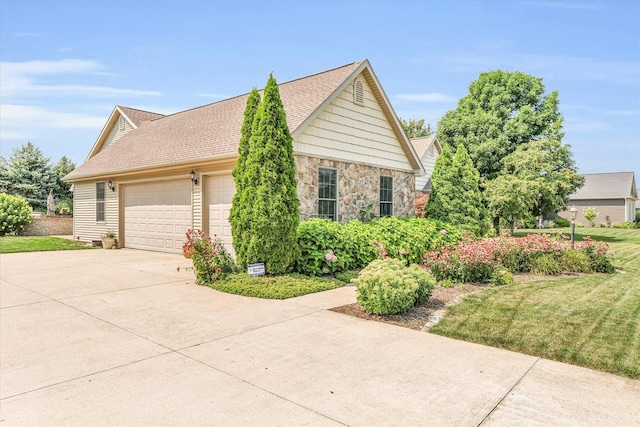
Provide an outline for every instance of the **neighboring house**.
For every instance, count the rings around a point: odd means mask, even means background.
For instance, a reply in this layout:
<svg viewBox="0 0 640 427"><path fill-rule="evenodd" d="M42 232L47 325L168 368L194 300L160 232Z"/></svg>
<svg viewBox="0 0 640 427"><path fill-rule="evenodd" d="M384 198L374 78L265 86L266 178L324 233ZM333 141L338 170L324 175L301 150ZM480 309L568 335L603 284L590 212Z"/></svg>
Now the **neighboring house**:
<svg viewBox="0 0 640 427"><path fill-rule="evenodd" d="M411 138L410 140L417 154L420 158L425 171L424 174L416 177L416 184L415 189L417 193L426 194L430 193L431 189L431 185L430 178L434 168L436 159L442 153L442 148L436 136L434 135L425 137Z"/></svg>
<svg viewBox="0 0 640 427"><path fill-rule="evenodd" d="M211 104L166 116L118 106L113 111L85 163L64 178L74 184L74 236L83 241L97 240L109 228L117 232L118 246L179 253L187 229L194 228L220 236L230 249L232 241L228 218L235 186L231 172L235 164L247 94ZM301 219L324 217L343 222L358 217L361 207L373 205L377 215L409 216L414 213L415 177L424 175L424 169L368 61L365 60L278 85L292 136L296 162Z"/></svg>
<svg viewBox="0 0 640 427"><path fill-rule="evenodd" d="M592 206L599 214L596 220L597 224L609 221L613 223L619 222L634 221L636 209L637 193L634 172L621 172L614 173L584 174L585 182L583 186L570 196L570 200L565 211L558 213L563 218L570 219L569 209L574 205L578 210L577 221L584 221L583 210Z"/></svg>

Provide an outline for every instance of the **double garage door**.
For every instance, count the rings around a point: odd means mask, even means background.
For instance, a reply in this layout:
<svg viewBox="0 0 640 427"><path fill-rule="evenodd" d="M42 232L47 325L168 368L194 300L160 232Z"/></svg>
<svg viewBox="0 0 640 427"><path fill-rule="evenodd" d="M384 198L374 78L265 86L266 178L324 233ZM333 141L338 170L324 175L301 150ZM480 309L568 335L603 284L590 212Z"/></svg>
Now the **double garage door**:
<svg viewBox="0 0 640 427"><path fill-rule="evenodd" d="M124 223L125 247L158 251L179 253L184 242L186 231L192 227L191 181L186 180L127 185L124 189ZM235 192L235 185L231 175L207 177L205 202L208 215L208 226L205 231L211 236L216 235L222 239L228 250L233 251L231 228L228 220L233 196Z"/></svg>

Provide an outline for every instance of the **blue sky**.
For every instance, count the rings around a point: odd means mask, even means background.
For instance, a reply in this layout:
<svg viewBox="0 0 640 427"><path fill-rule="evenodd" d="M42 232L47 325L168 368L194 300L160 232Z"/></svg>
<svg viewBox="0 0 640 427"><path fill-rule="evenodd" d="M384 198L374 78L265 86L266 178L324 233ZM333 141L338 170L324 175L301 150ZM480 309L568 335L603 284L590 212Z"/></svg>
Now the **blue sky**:
<svg viewBox="0 0 640 427"><path fill-rule="evenodd" d="M543 78L547 91L558 90L566 135L581 173L634 171L640 180L640 1L374 1L251 1L60 1L2 0L0 7L0 152L6 159L14 149L30 140L55 162L64 154L79 164L83 162L116 104L169 114L247 92L254 86L262 88L272 70L279 83L368 58L397 114L404 119L425 118L432 126L466 94L469 85L481 72L499 69L524 72Z"/></svg>

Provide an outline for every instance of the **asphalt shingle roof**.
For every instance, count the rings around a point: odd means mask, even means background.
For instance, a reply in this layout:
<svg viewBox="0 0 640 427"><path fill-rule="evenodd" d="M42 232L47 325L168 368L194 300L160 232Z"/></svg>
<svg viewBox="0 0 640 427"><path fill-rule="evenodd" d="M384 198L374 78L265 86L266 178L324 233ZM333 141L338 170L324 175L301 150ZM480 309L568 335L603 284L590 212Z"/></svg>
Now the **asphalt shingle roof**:
<svg viewBox="0 0 640 427"><path fill-rule="evenodd" d="M436 137L435 135L430 135L432 136L423 137L409 138L418 156L422 159L429 146L435 141Z"/></svg>
<svg viewBox="0 0 640 427"><path fill-rule="evenodd" d="M235 97L166 116L125 107L120 107L134 122L139 120L138 129L131 131L106 148L89 159L82 165L65 177L67 181L133 170L207 159L236 154L246 101L248 94ZM286 114L288 127L292 133L327 99L337 90L340 86L364 61L360 61L278 85Z"/></svg>
<svg viewBox="0 0 640 427"><path fill-rule="evenodd" d="M634 172L620 172L618 173L609 173L587 174L583 175L585 179L584 185L569 197L572 200L599 199L613 199L620 198L637 197L635 186Z"/></svg>

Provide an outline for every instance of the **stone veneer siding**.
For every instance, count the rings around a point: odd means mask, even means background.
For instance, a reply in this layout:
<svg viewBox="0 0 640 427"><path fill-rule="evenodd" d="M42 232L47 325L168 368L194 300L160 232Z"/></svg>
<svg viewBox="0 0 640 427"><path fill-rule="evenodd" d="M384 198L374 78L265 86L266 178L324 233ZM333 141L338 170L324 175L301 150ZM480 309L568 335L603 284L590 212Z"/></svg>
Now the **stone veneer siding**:
<svg viewBox="0 0 640 427"><path fill-rule="evenodd" d="M73 218L69 215L64 217L51 217L33 218L31 223L22 231L21 235L30 236L41 236L64 235L73 235Z"/></svg>
<svg viewBox="0 0 640 427"><path fill-rule="evenodd" d="M412 216L415 212L415 177L414 173L392 170L360 164L329 160L300 155L295 155L298 185L298 196L300 200L300 212L302 220L317 217L318 207L318 178L319 168L337 169L337 218L340 223L359 218L359 212L362 207L372 204L375 210L376 216L379 216L379 179L381 175L393 177L394 194L393 207L394 216Z"/></svg>

